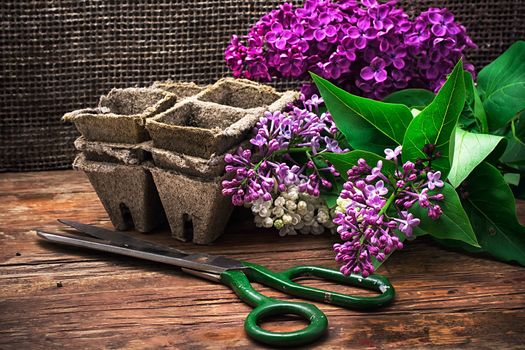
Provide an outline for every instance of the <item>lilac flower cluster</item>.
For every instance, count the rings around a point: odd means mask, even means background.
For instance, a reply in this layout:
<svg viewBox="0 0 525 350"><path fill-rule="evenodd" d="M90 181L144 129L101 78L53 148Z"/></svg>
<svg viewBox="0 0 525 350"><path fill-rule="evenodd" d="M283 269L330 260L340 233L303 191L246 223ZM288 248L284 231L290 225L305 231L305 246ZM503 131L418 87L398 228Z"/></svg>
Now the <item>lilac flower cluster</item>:
<svg viewBox="0 0 525 350"><path fill-rule="evenodd" d="M386 158L393 161L396 165L397 170L388 176L383 173L383 161L378 161L375 167L371 167L364 159L359 159L358 163L348 171L348 180L344 185L338 201L339 210L333 221L337 226L337 231L344 243L334 245L333 249L336 254L336 261L342 264L341 272L346 275L353 273L360 274L365 277L374 272L372 257L380 262L385 260L387 255L396 249L400 249L404 246L395 230L401 231L407 238L413 237L413 230L421 221L408 210L415 204L427 209L428 216L434 219L439 218L442 213L440 206L434 202L443 200L443 193L429 194L429 190L443 187L444 183L440 178L441 172L427 172L423 170L418 170L415 164L409 161L399 167L398 158L401 152L401 146L393 150L389 149L385 150Z"/></svg>
<svg viewBox="0 0 525 350"><path fill-rule="evenodd" d="M226 167L226 172L232 174L232 180L223 180L223 195L232 197L233 205L242 205L246 203L252 203L260 198L266 201L272 200L272 193L275 189L283 193L291 186L297 186L300 192L318 197L322 187L331 188L332 183L326 179L328 173L338 177L339 175L333 165L327 164L320 165L315 160L317 155L327 151L338 153L343 152L333 135L338 131L328 111L320 114L319 105L324 101L315 95L310 99L302 101L302 108L293 105L288 113L274 112L266 112L256 125L253 138L249 141L256 150L255 153L248 149L239 148L235 154L229 154L225 155ZM294 156L306 157L303 161Z"/></svg>
<svg viewBox="0 0 525 350"><path fill-rule="evenodd" d="M409 87L419 87L434 90L438 89L466 49L475 47L463 26L455 22L453 16L448 10L432 8L411 20L403 10L396 7L396 0L380 3L376 0L342 0L335 2L328 0L305 0L303 7L297 8L287 2L262 17L241 40L235 34L225 52L225 59L234 76L269 82L274 77L308 79L308 71L312 71L353 93L374 98L381 98L392 91ZM472 65L466 65L465 69L473 71Z"/></svg>

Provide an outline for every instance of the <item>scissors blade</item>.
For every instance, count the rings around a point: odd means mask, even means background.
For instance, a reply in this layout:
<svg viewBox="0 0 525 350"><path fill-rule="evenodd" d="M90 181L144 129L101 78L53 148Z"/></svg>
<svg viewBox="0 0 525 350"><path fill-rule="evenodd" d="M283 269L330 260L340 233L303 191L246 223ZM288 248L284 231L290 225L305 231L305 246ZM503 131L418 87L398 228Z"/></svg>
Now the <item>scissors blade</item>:
<svg viewBox="0 0 525 350"><path fill-rule="evenodd" d="M88 237L51 233L37 230L37 234L41 237L51 242L80 247L106 252L129 256L142 259L164 263L176 266L199 271L219 274L227 270L242 270L247 268L240 261L222 256L202 253L188 253L172 248L138 239L117 231L113 231L89 225L64 220L64 221L75 225L70 227L79 228L79 231L92 235L94 237Z"/></svg>
<svg viewBox="0 0 525 350"><path fill-rule="evenodd" d="M111 230L96 226L65 219L58 219L57 221L78 231L99 239L109 241L114 244L124 246L132 246L136 247L147 246L152 248L156 248L160 251L169 250L179 252L178 250L138 239L136 239L126 233Z"/></svg>

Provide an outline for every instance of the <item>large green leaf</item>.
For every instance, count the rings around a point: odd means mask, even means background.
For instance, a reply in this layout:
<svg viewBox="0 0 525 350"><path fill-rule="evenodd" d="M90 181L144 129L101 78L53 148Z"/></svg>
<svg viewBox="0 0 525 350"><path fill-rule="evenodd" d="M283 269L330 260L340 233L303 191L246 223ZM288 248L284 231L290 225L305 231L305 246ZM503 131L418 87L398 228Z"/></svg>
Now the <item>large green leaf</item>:
<svg viewBox="0 0 525 350"><path fill-rule="evenodd" d="M350 152L344 153L323 153L322 156L334 166L343 178L347 179L347 171L355 165L357 165L357 161L361 158L365 159L368 165L372 167L376 165L379 160L381 160L383 164L383 173L388 176L389 173L393 175L396 168L393 162L381 157L374 153L359 150L355 150Z"/></svg>
<svg viewBox="0 0 525 350"><path fill-rule="evenodd" d="M385 148L392 148L402 143L405 131L412 119L410 111L406 106L399 104L389 104L353 95L337 87L328 81L312 73L312 77L318 88L324 100L326 105L338 128L344 135L352 148L373 152L382 155Z"/></svg>
<svg viewBox="0 0 525 350"><path fill-rule="evenodd" d="M503 138L504 137L487 134L481 134L471 133L458 128L457 127L455 135L455 143L453 160L448 179L454 187L458 187L479 164L492 152Z"/></svg>
<svg viewBox="0 0 525 350"><path fill-rule="evenodd" d="M452 186L446 183L441 191L445 198L439 204L443 211L443 213L438 220L434 220L428 217L426 208L422 208L416 203L410 211L421 220L420 224L414 229L414 234L418 236L420 235L427 234L440 239L455 240L463 242L474 247L479 247L475 234L469 221L466 213L462 206L458 195Z"/></svg>
<svg viewBox="0 0 525 350"><path fill-rule="evenodd" d="M507 138L508 143L504 153L500 159L504 163L510 167L514 168L522 172L525 172L525 144L519 140L513 137Z"/></svg>
<svg viewBox="0 0 525 350"><path fill-rule="evenodd" d="M522 172L525 172L525 111L518 114L516 119L511 122L510 131L507 133L506 138L508 145L500 159L500 161L504 163L508 166L516 169Z"/></svg>
<svg viewBox="0 0 525 350"><path fill-rule="evenodd" d="M464 201L464 207L474 228L479 242L484 251L503 261L515 261L525 266L525 227L518 222L516 214L515 200L511 190L498 170L490 164L483 161L467 179L468 198Z"/></svg>
<svg viewBox="0 0 525 350"><path fill-rule="evenodd" d="M437 151L441 152L441 157L432 162L432 169L441 171L442 178L446 178L449 172L451 164L450 157L453 153L454 133L459 116L463 108L465 101L465 93L464 76L462 68L462 61L460 60L449 77L432 102L417 116L411 122L405 135L403 143L403 160L415 162L419 158L424 159L428 156L423 152L423 147L427 144L431 144L435 145Z"/></svg>
<svg viewBox="0 0 525 350"><path fill-rule="evenodd" d="M499 57L480 71L478 75L478 87L481 93L481 98L487 114L488 124L490 130L495 130L503 126L515 116L519 112L525 108L525 41L519 41L515 43Z"/></svg>
<svg viewBox="0 0 525 350"><path fill-rule="evenodd" d="M461 128L468 130L475 130L486 134L488 131L487 119L485 111L479 95L474 83L472 76L468 71L464 71L465 86L466 92L466 99L463 111L460 116L460 124L463 124Z"/></svg>
<svg viewBox="0 0 525 350"><path fill-rule="evenodd" d="M394 92L383 99L383 102L391 103L395 103L402 104L410 108L422 109L428 105L434 100L435 94L431 91L424 89L420 89L415 88L411 89L406 89Z"/></svg>

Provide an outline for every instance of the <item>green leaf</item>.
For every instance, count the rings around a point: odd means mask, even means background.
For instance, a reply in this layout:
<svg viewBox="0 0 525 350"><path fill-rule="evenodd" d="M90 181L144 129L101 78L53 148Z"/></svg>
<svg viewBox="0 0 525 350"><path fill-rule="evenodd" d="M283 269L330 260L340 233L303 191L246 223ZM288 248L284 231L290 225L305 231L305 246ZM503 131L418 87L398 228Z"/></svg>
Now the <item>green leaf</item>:
<svg viewBox="0 0 525 350"><path fill-rule="evenodd" d="M339 196L333 192L329 192L331 193L322 193L320 197L324 200L326 204L330 209L334 208L337 204L337 200Z"/></svg>
<svg viewBox="0 0 525 350"><path fill-rule="evenodd" d="M511 190L498 170L490 164L483 161L467 179L468 198L464 201L464 207L468 214L477 236L479 242L484 251L503 261L514 261L525 266L525 227L519 223L516 214L515 200Z"/></svg>
<svg viewBox="0 0 525 350"><path fill-rule="evenodd" d="M506 148L503 154L499 160L508 166L516 169L520 171L525 172L525 113L521 112L523 113L519 113L517 118L511 122L510 132L507 133L506 139L508 143Z"/></svg>
<svg viewBox="0 0 525 350"><path fill-rule="evenodd" d="M383 99L383 102L390 103L395 103L402 104L410 108L422 109L428 105L434 100L435 94L431 91L424 89L420 89L415 88L411 89L406 89L394 92Z"/></svg>
<svg viewBox="0 0 525 350"><path fill-rule="evenodd" d="M347 171L355 165L357 165L357 161L361 158L365 159L370 166L374 167L380 159L383 163L383 173L388 174L393 174L396 169L395 164L391 161L384 159L386 158L381 157L374 153L359 150L355 150L350 152L344 153L322 153L322 156L334 166L344 179L348 178L347 177Z"/></svg>
<svg viewBox="0 0 525 350"><path fill-rule="evenodd" d="M453 160L451 170L447 178L454 187L458 187L479 164L489 155L504 137L486 134L477 134L468 132L458 128L457 127L455 135L455 143Z"/></svg>
<svg viewBox="0 0 525 350"><path fill-rule="evenodd" d="M495 130L503 126L508 122L519 112L525 108L525 41L518 41L500 56L480 71L478 75L478 87L481 93L481 97L487 115L489 130Z"/></svg>
<svg viewBox="0 0 525 350"><path fill-rule="evenodd" d="M503 155L501 156L500 161L511 167L523 172L525 172L525 145L514 137L507 138L508 144Z"/></svg>
<svg viewBox="0 0 525 350"><path fill-rule="evenodd" d="M520 181L520 177L521 177L519 173L506 173L502 175L506 183L510 185L519 186Z"/></svg>
<svg viewBox="0 0 525 350"><path fill-rule="evenodd" d="M519 113L516 118L512 121L511 126L513 136L524 143L525 143L525 111L524 111L520 113Z"/></svg>
<svg viewBox="0 0 525 350"><path fill-rule="evenodd" d="M385 103L353 95L337 87L328 81L314 74L310 73L320 92L330 113L339 129L344 135L352 148L383 154L384 148L392 148L402 143L405 132L412 119L410 111L405 105Z"/></svg>
<svg viewBox="0 0 525 350"><path fill-rule="evenodd" d="M464 71L465 86L466 92L466 99L464 107L460 117L460 121L464 126L464 128L469 130L472 129L479 131L482 133L487 133L488 131L487 119L485 111L479 95L474 83L472 76L468 71ZM471 128L471 126L475 125L477 126L475 128Z"/></svg>
<svg viewBox="0 0 525 350"><path fill-rule="evenodd" d="M415 162L419 158L424 159L428 156L423 152L423 147L427 144L434 144L437 151L441 152L442 156L432 162L432 169L441 171L443 180L448 175L451 164L450 157L453 153L454 131L460 114L463 108L465 101L465 92L464 77L462 67L462 61L460 60L449 77L432 102L416 117L411 122L405 135L403 142L403 160Z"/></svg>
<svg viewBox="0 0 525 350"><path fill-rule="evenodd" d="M421 220L420 224L414 228L414 234L418 236L424 234L428 234L436 238L461 241L475 247L479 247L475 234L469 221L466 213L462 206L458 195L452 186L446 183L441 191L445 198L439 204L443 211L443 213L438 220L434 220L428 217L426 208L422 208L416 203L410 211Z"/></svg>

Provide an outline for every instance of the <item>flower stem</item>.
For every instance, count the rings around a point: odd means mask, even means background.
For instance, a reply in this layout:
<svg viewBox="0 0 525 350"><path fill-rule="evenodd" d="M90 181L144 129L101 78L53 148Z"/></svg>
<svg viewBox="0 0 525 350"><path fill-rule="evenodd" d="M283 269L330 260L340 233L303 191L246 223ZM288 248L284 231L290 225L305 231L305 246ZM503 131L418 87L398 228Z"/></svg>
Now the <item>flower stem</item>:
<svg viewBox="0 0 525 350"><path fill-rule="evenodd" d="M381 209L378 214L378 216L385 214L385 213L388 209L394 200L396 195L396 194L395 190L390 196L385 204Z"/></svg>
<svg viewBox="0 0 525 350"><path fill-rule="evenodd" d="M305 152L311 149L309 148L311 147L290 147L292 148L283 149L276 151L272 154L278 155L286 153L298 153Z"/></svg>

